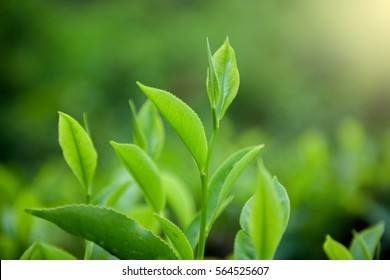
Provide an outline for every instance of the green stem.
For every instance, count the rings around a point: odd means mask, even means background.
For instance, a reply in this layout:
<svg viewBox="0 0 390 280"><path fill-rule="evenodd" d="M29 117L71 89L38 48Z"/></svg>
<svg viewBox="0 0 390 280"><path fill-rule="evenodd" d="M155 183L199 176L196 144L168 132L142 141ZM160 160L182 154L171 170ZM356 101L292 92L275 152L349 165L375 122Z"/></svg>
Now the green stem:
<svg viewBox="0 0 390 280"><path fill-rule="evenodd" d="M86 240L85 241L85 247L84 256L84 260L88 260L91 259L93 248L93 242ZM90 186L88 186L86 196L86 204L90 204L91 200L91 191L90 191L92 187Z"/></svg>
<svg viewBox="0 0 390 280"><path fill-rule="evenodd" d="M209 145L208 153L206 162L204 170L199 170L200 174L202 189L201 208L200 229L197 254L197 259L201 261L204 257L204 254L207 236L208 236L208 232L206 227L207 219L208 195L208 172L210 159L214 145L216 136L218 131L218 122L214 120L214 125ZM215 116L213 113L213 117Z"/></svg>

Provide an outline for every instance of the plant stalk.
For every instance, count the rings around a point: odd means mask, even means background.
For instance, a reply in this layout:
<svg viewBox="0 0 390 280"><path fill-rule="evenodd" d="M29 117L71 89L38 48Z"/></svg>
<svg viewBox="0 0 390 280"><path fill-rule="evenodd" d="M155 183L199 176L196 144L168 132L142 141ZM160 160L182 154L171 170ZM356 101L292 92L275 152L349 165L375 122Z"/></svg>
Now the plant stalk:
<svg viewBox="0 0 390 280"><path fill-rule="evenodd" d="M84 256L84 260L90 260L92 255L93 247L93 242L86 240L85 241L85 247ZM92 186L88 186L86 194L86 204L90 204L91 200L91 190Z"/></svg>
<svg viewBox="0 0 390 280"><path fill-rule="evenodd" d="M200 176L202 188L201 199L201 210L200 227L200 231L197 252L196 256L198 260L204 259L204 254L207 236L208 236L207 225L207 219L208 197L208 181L209 165L210 159L214 146L215 140L218 130L218 121L215 114L213 114L213 124L214 124L212 133L209 145L208 153L204 171L200 170Z"/></svg>

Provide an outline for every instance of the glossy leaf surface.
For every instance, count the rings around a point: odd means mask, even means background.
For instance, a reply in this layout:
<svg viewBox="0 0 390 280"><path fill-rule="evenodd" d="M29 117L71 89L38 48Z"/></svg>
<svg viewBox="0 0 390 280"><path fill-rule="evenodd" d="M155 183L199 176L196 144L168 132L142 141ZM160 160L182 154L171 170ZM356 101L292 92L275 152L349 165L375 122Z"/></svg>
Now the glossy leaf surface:
<svg viewBox="0 0 390 280"><path fill-rule="evenodd" d="M46 243L41 241L36 241L24 252L20 259L23 260L77 260L74 256L67 252L55 246Z"/></svg>
<svg viewBox="0 0 390 280"><path fill-rule="evenodd" d="M151 158L146 153L146 152L139 147L133 144L120 144L112 141L110 142L118 157L143 191L146 200L151 208L158 213L164 208L165 201L165 197L160 176L157 167Z"/></svg>
<svg viewBox="0 0 390 280"><path fill-rule="evenodd" d="M286 191L282 185L278 182L276 178L271 179L270 175L262 164L259 168L258 184L251 208L249 232L254 244L257 258L260 259L272 259L288 223L290 211L290 202Z"/></svg>
<svg viewBox="0 0 390 280"><path fill-rule="evenodd" d="M203 125L197 114L186 104L181 100L172 94L166 91L146 86L138 82L138 85L144 93L154 104L180 137L189 150L200 169L204 169L207 158L207 141Z"/></svg>
<svg viewBox="0 0 390 280"><path fill-rule="evenodd" d="M64 158L82 185L87 189L91 187L97 164L97 155L92 142L88 134L77 121L65 113L59 112L59 143L62 149Z"/></svg>
<svg viewBox="0 0 390 280"><path fill-rule="evenodd" d="M189 242L186 237L184 233L173 223L169 220L160 216L155 214L155 217L160 224L166 236L169 238L176 250L181 259L186 260L192 260L193 258L193 252Z"/></svg>
<svg viewBox="0 0 390 280"><path fill-rule="evenodd" d="M176 255L166 243L149 231L146 230L133 220L111 209L88 205L73 205L56 208L48 209L28 209L27 212L35 216L42 218L55 224L66 231L72 234L94 242L102 247L110 253L120 259L132 259L136 260L147 259L177 259Z"/></svg>
<svg viewBox="0 0 390 280"><path fill-rule="evenodd" d="M353 260L353 257L347 248L342 244L335 240L329 235L327 235L324 243L323 248L326 254L330 260Z"/></svg>

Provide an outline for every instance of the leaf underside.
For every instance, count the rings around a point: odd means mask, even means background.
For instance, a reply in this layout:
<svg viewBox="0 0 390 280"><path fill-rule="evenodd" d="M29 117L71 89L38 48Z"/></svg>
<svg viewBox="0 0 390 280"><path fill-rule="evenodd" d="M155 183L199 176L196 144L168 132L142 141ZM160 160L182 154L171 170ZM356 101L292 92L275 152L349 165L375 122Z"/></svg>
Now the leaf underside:
<svg viewBox="0 0 390 280"><path fill-rule="evenodd" d="M158 237L151 232L146 230L133 220L111 209L104 208L90 205L73 205L49 209L27 209L26 212L51 222L68 232L72 234L94 242L99 245L113 255L121 259L139 260L154 259L177 259L176 255L168 245Z"/></svg>

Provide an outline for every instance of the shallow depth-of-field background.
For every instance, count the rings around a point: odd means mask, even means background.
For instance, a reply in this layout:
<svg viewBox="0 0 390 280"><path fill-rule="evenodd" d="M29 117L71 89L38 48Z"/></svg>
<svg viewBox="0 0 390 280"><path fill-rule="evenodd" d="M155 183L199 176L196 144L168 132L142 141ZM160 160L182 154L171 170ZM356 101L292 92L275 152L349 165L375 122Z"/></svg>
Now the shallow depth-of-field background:
<svg viewBox="0 0 390 280"><path fill-rule="evenodd" d="M145 100L135 82L140 81L145 84L169 90L194 108L209 128L211 120L205 83L207 64L206 40L208 36L213 53L228 35L235 51L240 75L240 88L237 96L222 122L212 166L216 166L233 152L248 145L266 144L262 155L264 163L286 188L291 200L291 219L276 255L277 259L325 259L322 244L327 233L347 246L352 237L351 229L360 230L379 221L385 221L385 231L381 245L381 259L390 258L390 30L389 3L385 0L290 1L274 0L227 1L223 0L112 1L42 0L28 1L1 1L0 10L0 259L18 259L26 248L39 239L66 249L77 257L83 257L83 242L49 223L29 216L22 210L28 207L46 207L83 202L83 191L63 159L58 143L58 111L67 112L81 122L83 113L87 111L93 140L99 156L95 193L107 185L118 184L123 172L108 141L131 142L132 121L127 101L132 97L138 107ZM235 199L212 230L206 249L206 256L224 258L231 254L234 236L239 228L238 219L242 205L248 199L255 182L254 166L241 176L235 187ZM199 202L199 184L196 171L187 151L167 124L166 145L159 166L181 176Z"/></svg>

